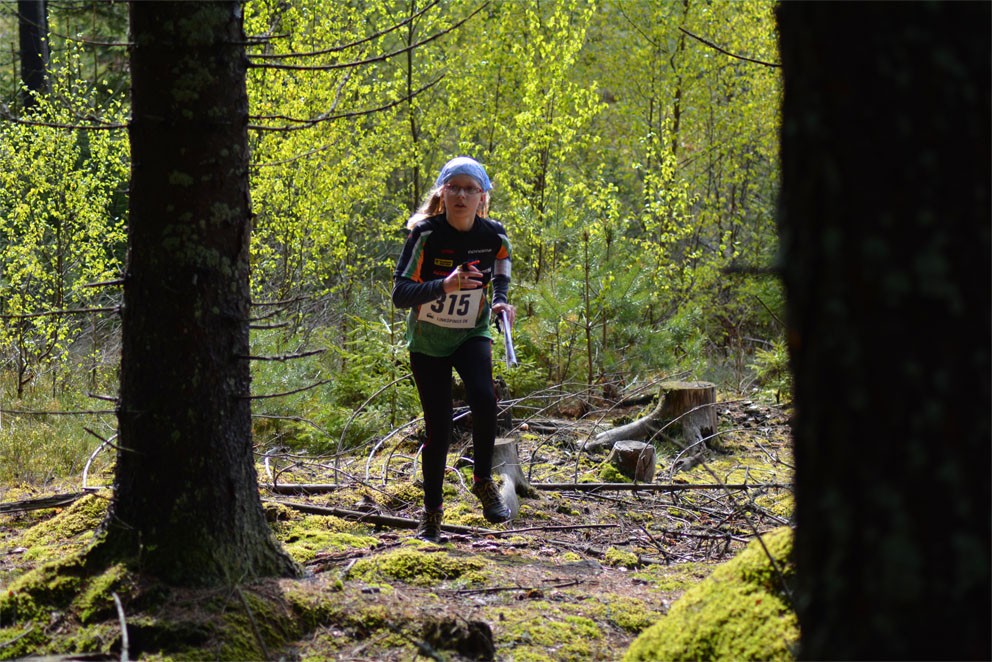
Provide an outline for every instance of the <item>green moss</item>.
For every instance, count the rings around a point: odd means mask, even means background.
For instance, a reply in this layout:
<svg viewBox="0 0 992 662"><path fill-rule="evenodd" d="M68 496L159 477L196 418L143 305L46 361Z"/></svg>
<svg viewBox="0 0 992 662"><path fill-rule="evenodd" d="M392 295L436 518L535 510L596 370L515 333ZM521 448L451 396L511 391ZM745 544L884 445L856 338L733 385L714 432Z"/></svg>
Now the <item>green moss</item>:
<svg viewBox="0 0 992 662"><path fill-rule="evenodd" d="M123 566L115 565L97 574L92 574L84 554L80 553L66 559L46 564L27 573L14 581L0 597L0 622L17 624L8 631L28 634L0 650L0 659L47 651L53 646L57 629L52 627L53 620L77 621L85 627L72 627L68 636L59 637L55 652L103 652L116 635L95 621L116 612L113 593L125 591L130 585L130 575Z"/></svg>
<svg viewBox="0 0 992 662"><path fill-rule="evenodd" d="M651 565L634 573L633 576L647 582L656 590L667 593L681 592L698 583L709 575L713 570L713 565L689 562L675 565Z"/></svg>
<svg viewBox="0 0 992 662"><path fill-rule="evenodd" d="M390 483L385 489L384 493L376 492L371 497L388 509L400 509L408 506L412 504L418 504L422 502L423 498L423 488L411 482L402 481Z"/></svg>
<svg viewBox="0 0 992 662"><path fill-rule="evenodd" d="M294 517L287 520L273 522L272 527L277 539L283 543L285 549L296 562L304 563L313 559L322 551L339 551L347 549L372 549L378 546L379 542L378 538L366 534L369 527L332 516Z"/></svg>
<svg viewBox="0 0 992 662"><path fill-rule="evenodd" d="M105 496L93 494L82 497L53 517L36 525L24 533L19 543L28 549L24 558L43 561L66 556L66 548L79 548L91 541L95 531L105 519L109 502Z"/></svg>
<svg viewBox="0 0 992 662"><path fill-rule="evenodd" d="M385 605L377 604L371 604L355 612L349 613L343 623L355 632L360 639L366 638L384 628L390 622L390 618L396 616L391 614Z"/></svg>
<svg viewBox="0 0 992 662"><path fill-rule="evenodd" d="M738 556L715 569L709 578L688 590L672 607L666 617L640 635L631 645L623 659L627 662L639 660L688 660L711 659L746 660L794 660L793 648L798 641L798 627L796 618L786 600L782 581L790 582L795 570L789 561L793 534L787 526L765 535L763 542L783 573L782 578L770 562L758 541L754 541Z"/></svg>
<svg viewBox="0 0 992 662"><path fill-rule="evenodd" d="M77 556L68 559L47 564L33 570L15 580L0 598L0 622L26 622L37 619L41 620L45 619L50 609L65 609L76 594L80 592L84 583L81 577L84 565L81 557Z"/></svg>
<svg viewBox="0 0 992 662"><path fill-rule="evenodd" d="M535 601L525 610L501 607L494 609L495 619L499 624L496 634L497 646L500 650L511 649L513 660L547 660L548 648L555 650L555 660L576 661L594 659L605 659L607 651L603 635L596 623L585 616L565 614L557 605L543 601ZM535 619L534 614L541 614Z"/></svg>
<svg viewBox="0 0 992 662"><path fill-rule="evenodd" d="M117 622L96 624L73 630L60 644L60 648L77 653L102 653L110 656L112 646L120 638L120 627Z"/></svg>
<svg viewBox="0 0 992 662"><path fill-rule="evenodd" d="M614 567L622 567L630 569L636 568L640 565L640 561L637 555L629 551L620 550L610 545L606 550L604 554L604 560L607 565Z"/></svg>
<svg viewBox="0 0 992 662"><path fill-rule="evenodd" d="M31 655L37 655L44 650L44 647L48 640L44 625L40 623L27 623L8 627L0 628L0 640L4 645L0 650L0 660L18 659Z"/></svg>
<svg viewBox="0 0 992 662"><path fill-rule="evenodd" d="M286 596L287 601L304 630L310 631L342 620L346 607L338 596L329 597L322 593L314 593L309 591L295 590L291 587Z"/></svg>
<svg viewBox="0 0 992 662"><path fill-rule="evenodd" d="M372 583L394 580L418 586L429 586L441 582L459 579L466 583L480 583L486 580L486 563L478 558L456 558L446 553L438 552L430 553L408 548L401 548L390 553L357 560L351 570L349 577Z"/></svg>
<svg viewBox="0 0 992 662"><path fill-rule="evenodd" d="M755 498L755 503L769 512L777 516L784 518L791 518L795 511L795 505L793 496L791 492L786 490L782 490Z"/></svg>
<svg viewBox="0 0 992 662"><path fill-rule="evenodd" d="M114 592L119 594L129 587L130 581L130 575L123 565L117 564L112 566L100 574L89 579L81 593L73 600L72 607L78 615L81 623L90 623L99 618L115 614L116 606L113 596Z"/></svg>
<svg viewBox="0 0 992 662"><path fill-rule="evenodd" d="M604 595L599 598L602 604L602 609L598 610L596 616L613 624L623 630L636 634L641 632L655 623L662 617L663 613L651 608L641 600L624 596Z"/></svg>
<svg viewBox="0 0 992 662"><path fill-rule="evenodd" d="M215 659L234 660L264 659L270 656L271 651L278 649L300 636L300 629L291 609L284 599L240 589L236 589L238 596L237 600L228 603L224 611L223 625L218 630L224 634L219 647L219 654L210 656Z"/></svg>
<svg viewBox="0 0 992 662"><path fill-rule="evenodd" d="M598 474L599 481L609 483L629 483L633 481L623 474L611 463L604 463L600 468Z"/></svg>

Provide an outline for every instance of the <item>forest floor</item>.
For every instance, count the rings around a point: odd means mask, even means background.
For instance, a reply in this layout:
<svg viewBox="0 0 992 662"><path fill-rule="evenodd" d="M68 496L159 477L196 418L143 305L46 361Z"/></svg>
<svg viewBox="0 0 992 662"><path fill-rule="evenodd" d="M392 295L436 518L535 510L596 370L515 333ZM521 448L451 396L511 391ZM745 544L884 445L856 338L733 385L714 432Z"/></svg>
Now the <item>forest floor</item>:
<svg viewBox="0 0 992 662"><path fill-rule="evenodd" d="M707 577L716 565L736 555L754 536L790 523L792 515L792 451L787 410L766 402L718 401L719 431L705 462L672 474L680 450L671 442L659 445L656 480L636 490L613 485L589 490L588 484L622 481L605 457L574 450L597 430L643 415L645 407L611 410L609 420L598 423L587 406L582 417L528 419L528 430L516 434L521 465L536 489L534 497L521 499L519 516L507 525L487 525L465 484L471 469L456 462L446 481L446 528L441 545L415 540L413 531L420 509L420 489L414 481L416 439L399 437L367 454L331 459L269 453L259 465L263 502L277 538L305 571L304 577L220 589L179 591L108 578L116 593L81 601L78 597L47 613L47 622L10 621L0 609L0 659L46 654L68 659L124 659L152 659L457 660L618 660L636 636L659 619L686 589ZM16 594L18 578L51 560L68 557L89 543L104 506L84 508L81 502L106 503L98 494L65 507L0 514L0 596ZM54 490L5 489L0 501L8 503ZM288 484L327 484L293 495Z"/></svg>

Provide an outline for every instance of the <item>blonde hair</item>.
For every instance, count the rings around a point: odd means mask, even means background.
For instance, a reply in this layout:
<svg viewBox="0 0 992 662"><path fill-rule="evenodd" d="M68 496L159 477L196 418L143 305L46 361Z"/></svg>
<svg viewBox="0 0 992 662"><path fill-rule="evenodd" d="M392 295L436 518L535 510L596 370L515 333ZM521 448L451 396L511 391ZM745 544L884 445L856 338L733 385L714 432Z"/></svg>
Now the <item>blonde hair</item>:
<svg viewBox="0 0 992 662"><path fill-rule="evenodd" d="M434 188L414 214L411 216L406 225L407 229L411 230L421 221L432 216L443 214L445 210L442 185L441 187ZM476 214L482 217L487 217L489 212L489 204L490 200L488 192L484 191L478 208Z"/></svg>

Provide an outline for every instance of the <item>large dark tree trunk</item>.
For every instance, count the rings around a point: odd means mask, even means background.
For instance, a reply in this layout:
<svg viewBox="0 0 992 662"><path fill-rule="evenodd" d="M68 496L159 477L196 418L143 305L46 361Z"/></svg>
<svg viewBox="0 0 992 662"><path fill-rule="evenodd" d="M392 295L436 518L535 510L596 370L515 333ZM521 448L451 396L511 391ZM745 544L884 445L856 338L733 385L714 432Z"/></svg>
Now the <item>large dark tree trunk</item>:
<svg viewBox="0 0 992 662"><path fill-rule="evenodd" d="M21 79L25 89L21 95L22 105L27 108L35 105L35 95L48 93L47 69L49 58L46 0L18 0L19 47L20 51Z"/></svg>
<svg viewBox="0 0 992 662"><path fill-rule="evenodd" d="M990 3L793 3L780 5L779 20L784 81L781 231L795 395L798 605L804 659L990 659L990 351Z"/></svg>
<svg viewBox="0 0 992 662"><path fill-rule="evenodd" d="M117 473L106 548L116 554L140 557L141 569L174 583L203 584L293 572L294 566L272 537L262 511L252 453L248 354L250 201L248 183L246 67L241 2L132 2L131 13L133 117L131 127L132 171L130 198L129 259L125 279Z"/></svg>

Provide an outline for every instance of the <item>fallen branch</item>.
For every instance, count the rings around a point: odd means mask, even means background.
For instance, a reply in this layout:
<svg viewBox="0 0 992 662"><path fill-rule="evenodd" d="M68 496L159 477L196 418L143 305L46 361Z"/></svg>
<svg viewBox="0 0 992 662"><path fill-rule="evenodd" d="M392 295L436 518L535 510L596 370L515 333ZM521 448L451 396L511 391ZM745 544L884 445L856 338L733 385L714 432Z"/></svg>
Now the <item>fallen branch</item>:
<svg viewBox="0 0 992 662"><path fill-rule="evenodd" d="M785 483L717 484L666 484L644 483L531 483L531 487L537 490L556 491L625 491L676 492L694 490L711 490L726 489L735 490L758 489L792 489L793 485Z"/></svg>
<svg viewBox="0 0 992 662"><path fill-rule="evenodd" d="M31 511L36 510L61 507L71 504L80 498L92 492L92 490L84 491L24 500L14 502L0 503L0 514L5 514Z"/></svg>
<svg viewBox="0 0 992 662"><path fill-rule="evenodd" d="M552 491L639 491L672 492L695 490L731 489L735 490L754 489L793 489L791 484L779 483L711 484L693 484L617 483L530 483L531 487L537 490ZM274 484L268 483L261 486L279 494L323 494L342 489L341 484L303 484Z"/></svg>
<svg viewBox="0 0 992 662"><path fill-rule="evenodd" d="M491 535L500 536L516 534L537 531L567 531L585 529L593 529L618 528L619 524L589 524L585 525L559 525L539 526L506 530L493 532Z"/></svg>
<svg viewBox="0 0 992 662"><path fill-rule="evenodd" d="M310 514L327 515L360 522L403 529L417 529L419 521L414 519L376 514L330 507L324 507L272 499L263 499L263 502L277 503L298 511ZM492 535L499 532L491 530L465 526L442 524L442 529L449 532L473 535Z"/></svg>
<svg viewBox="0 0 992 662"><path fill-rule="evenodd" d="M276 483L278 484L267 483L260 486L277 494L296 495L307 495L324 494L333 492L343 488L341 484L308 484Z"/></svg>
<svg viewBox="0 0 992 662"><path fill-rule="evenodd" d="M129 662L129 641L127 625L125 614L122 603L117 593L113 592L112 594L115 604L121 629L121 662Z"/></svg>
<svg viewBox="0 0 992 662"><path fill-rule="evenodd" d="M569 548L579 553L598 558L604 558L606 553L603 549L590 545L586 545L555 540L547 540L546 544L554 546L559 546ZM644 565L670 565L669 559L659 559L645 555L637 554L638 563Z"/></svg>
<svg viewBox="0 0 992 662"><path fill-rule="evenodd" d="M574 579L559 583L551 584L545 586L535 587L495 587L476 589L460 589L453 591L453 595L465 595L482 594L515 591L538 591L546 589L558 589L581 584L581 580Z"/></svg>

